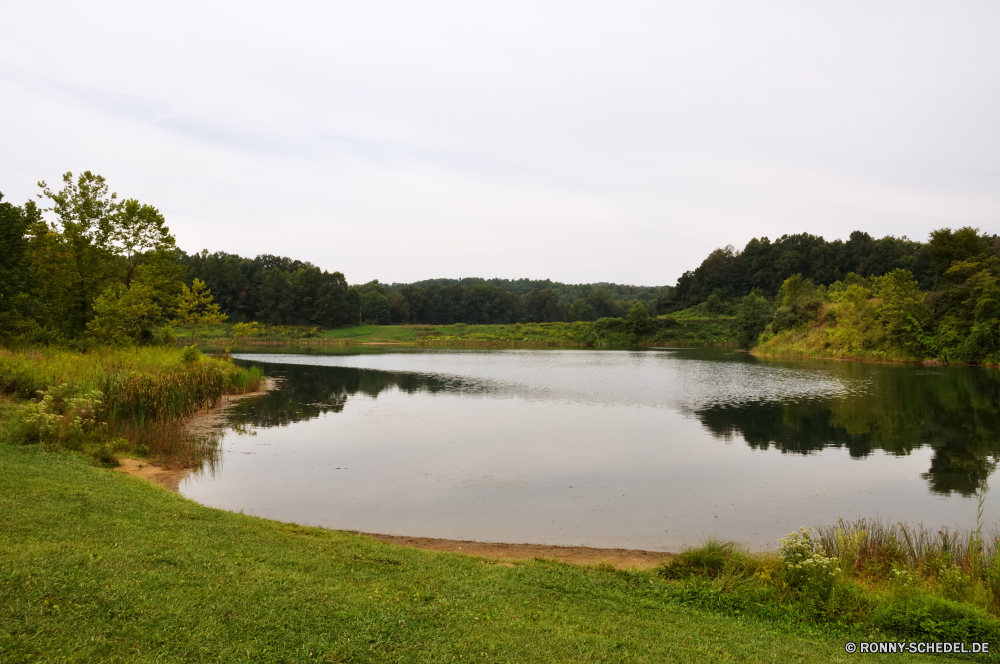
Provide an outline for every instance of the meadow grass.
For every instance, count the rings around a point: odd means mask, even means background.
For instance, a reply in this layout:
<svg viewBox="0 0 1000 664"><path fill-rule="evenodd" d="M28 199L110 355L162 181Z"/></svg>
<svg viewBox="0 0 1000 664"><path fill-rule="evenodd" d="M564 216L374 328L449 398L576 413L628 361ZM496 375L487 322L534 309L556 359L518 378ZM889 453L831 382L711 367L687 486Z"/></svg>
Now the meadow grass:
<svg viewBox="0 0 1000 664"><path fill-rule="evenodd" d="M877 656L845 654L843 643L873 634L722 606L714 599L725 596L693 581L669 582L653 571L621 571L608 567L581 567L541 560L514 563L395 547L361 535L281 523L204 507L144 481L90 465L76 455L45 453L36 446L0 446L0 652L3 662L639 662L874 662ZM912 661L915 657L895 654L894 661Z"/></svg>
<svg viewBox="0 0 1000 664"><path fill-rule="evenodd" d="M76 395L98 390L103 394L105 419L112 426L124 425L141 426L156 421L171 422L189 416L197 410L213 407L224 395L256 391L263 383L263 372L258 368L240 368L223 359L202 356L189 363L183 362L181 349L160 347L103 348L85 353L64 349L46 347L14 350L0 349L0 392L24 398L35 398L38 392L66 384Z"/></svg>
<svg viewBox="0 0 1000 664"><path fill-rule="evenodd" d="M260 389L265 381L262 369L237 367L226 359L207 357L198 352L186 354L179 348L104 348L85 353L60 348L31 348L14 350L0 349L0 393L34 400L21 409L14 425L6 427L3 438L19 444L40 443L51 449L65 448L92 452L101 463L113 463L114 452L151 456L168 465L198 465L212 449L184 433L182 421L197 411L214 407L228 394L242 394Z"/></svg>
<svg viewBox="0 0 1000 664"><path fill-rule="evenodd" d="M783 539L783 547L776 552L751 552L735 543L708 539L703 545L686 550L659 568L660 575L675 582L675 593L687 596L696 605L777 620L812 622L832 626L849 626L863 633L881 635L877 640L900 640L962 642L1000 641L1000 560L997 556L998 533L992 532L982 543L975 533L934 532L907 524L887 524L874 520L859 520L799 533Z"/></svg>
<svg viewBox="0 0 1000 664"><path fill-rule="evenodd" d="M922 360L902 349L873 348L870 339L868 343L869 348L864 347L857 332L849 327L824 322L785 330L775 334L764 334L752 351L756 355L767 357L833 359L846 359L879 362L912 362ZM825 304L825 312L837 311L838 304ZM829 317L824 314L824 321Z"/></svg>
<svg viewBox="0 0 1000 664"><path fill-rule="evenodd" d="M281 328L282 334L269 334L267 326L261 336L234 339L230 337L232 327L218 326L211 331L215 336L203 331L198 342L213 347L231 346L236 347L283 344L351 345L358 344L388 344L442 346L470 345L497 346L562 346L675 344L682 345L726 345L736 343L732 317L668 316L669 322L654 334L639 338L598 338L594 333L594 325L589 322L561 322L476 325L460 323L448 325L364 325L315 331L311 328L303 328L296 334L292 328ZM189 332L181 328L174 328L174 334L180 339L190 340Z"/></svg>

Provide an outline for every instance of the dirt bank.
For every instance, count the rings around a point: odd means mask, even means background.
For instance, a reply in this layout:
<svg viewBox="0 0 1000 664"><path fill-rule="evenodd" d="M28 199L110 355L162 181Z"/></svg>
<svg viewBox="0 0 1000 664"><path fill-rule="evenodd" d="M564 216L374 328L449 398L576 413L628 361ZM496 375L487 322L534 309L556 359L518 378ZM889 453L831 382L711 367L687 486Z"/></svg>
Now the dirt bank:
<svg viewBox="0 0 1000 664"><path fill-rule="evenodd" d="M550 545L494 543L364 533L377 540L395 545L412 547L432 551L451 552L493 559L508 560L529 560L541 558L582 565L610 564L619 569L639 568L644 569L655 567L675 555L670 553L616 548L594 548L582 546L556 546Z"/></svg>
<svg viewBox="0 0 1000 664"><path fill-rule="evenodd" d="M278 380L267 376L263 390L241 394L227 395L213 408L197 412L185 423L184 430L186 434L197 437L206 435L222 426L225 422L225 412L243 399L262 395L278 387ZM179 484L193 469L186 467L163 467L138 459L124 458L117 470L126 474L147 479L160 485L175 493L179 491Z"/></svg>

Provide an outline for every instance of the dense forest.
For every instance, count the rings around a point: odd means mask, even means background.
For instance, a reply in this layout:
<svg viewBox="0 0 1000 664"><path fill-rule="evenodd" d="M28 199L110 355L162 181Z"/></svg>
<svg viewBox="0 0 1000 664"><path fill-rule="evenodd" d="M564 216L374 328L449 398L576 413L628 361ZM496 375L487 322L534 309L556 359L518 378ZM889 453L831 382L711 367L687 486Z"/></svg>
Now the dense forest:
<svg viewBox="0 0 1000 664"><path fill-rule="evenodd" d="M179 262L187 268L187 281L199 279L208 285L220 306L233 322L256 321L270 325L312 325L330 327L354 323L397 324L502 324L524 322L591 321L603 317L623 316L638 301L652 309L664 289L610 284L568 285L547 280L459 279L436 279L407 284L387 285L374 281L349 287L342 273L326 273L311 264L264 254L252 259L222 252L210 253L203 251L194 255L180 254Z"/></svg>
<svg viewBox="0 0 1000 664"><path fill-rule="evenodd" d="M731 321L734 339L763 353L1000 363L1000 237L969 228L938 229L924 242L890 236L879 239L857 230L845 242L804 234L752 239L741 251L730 246L712 251L696 269L683 273L675 286L647 287L606 283L571 285L548 280L436 279L406 284L373 282L350 285L345 275L290 258L266 255L249 258L223 252L187 254L179 248L157 208L112 194L102 176L86 172L76 177L67 172L59 190L40 182L39 201L16 205L0 200L0 336L32 342L168 343L171 323L198 326L222 321L330 328L361 324L497 324L593 321L598 334L621 341L653 341L685 314Z"/></svg>
<svg viewBox="0 0 1000 664"><path fill-rule="evenodd" d="M865 278L883 276L897 269L906 269L916 279L921 290L928 291L938 290L949 283L944 273L953 261L968 257L970 252L997 252L1000 248L1000 236L978 236L972 241L963 234L954 237L932 235L931 241L924 243L889 236L876 240L866 233L855 230L846 242L840 240L828 241L806 233L781 237L772 243L768 238L752 239L741 252L730 246L713 251L696 270L685 272L679 279L672 296L674 309L682 309L705 301L714 294L724 300L734 300L753 292L773 298L787 278L797 274L817 285L829 285L847 279L851 273Z"/></svg>

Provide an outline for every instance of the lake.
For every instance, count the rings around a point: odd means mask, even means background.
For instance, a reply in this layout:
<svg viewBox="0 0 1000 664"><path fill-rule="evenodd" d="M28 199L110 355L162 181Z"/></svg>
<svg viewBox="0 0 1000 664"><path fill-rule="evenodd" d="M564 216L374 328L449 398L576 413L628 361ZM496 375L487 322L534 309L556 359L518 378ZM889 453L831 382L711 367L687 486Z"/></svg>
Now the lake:
<svg viewBox="0 0 1000 664"><path fill-rule="evenodd" d="M993 471L1000 446L1000 370L983 368L760 359L734 349L693 349L573 350L377 348L350 347L335 353L235 354L236 362L257 364L281 381L278 390L239 403L228 412L218 462L182 482L181 493L203 504L289 522L365 532L485 541L677 550L710 534L767 550L791 530L863 516L954 528L974 528L978 488ZM994 497L987 492L987 522L997 522Z"/></svg>

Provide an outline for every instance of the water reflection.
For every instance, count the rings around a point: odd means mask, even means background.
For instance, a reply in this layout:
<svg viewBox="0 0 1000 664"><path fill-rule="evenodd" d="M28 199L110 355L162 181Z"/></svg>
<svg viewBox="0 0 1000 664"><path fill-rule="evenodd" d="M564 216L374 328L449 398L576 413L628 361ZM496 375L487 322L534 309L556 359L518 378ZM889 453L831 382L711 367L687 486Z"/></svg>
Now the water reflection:
<svg viewBox="0 0 1000 664"><path fill-rule="evenodd" d="M267 373L279 380L280 389L270 392L257 400L243 402L231 410L229 418L234 426L275 427L313 419L330 412L337 413L342 412L350 396L361 394L373 398L390 388L411 394L419 392L467 395L484 394L496 387L485 383L453 377L403 372L392 372L344 367L319 367L290 364L268 364Z"/></svg>
<svg viewBox="0 0 1000 664"><path fill-rule="evenodd" d="M822 363L822 370L853 389L837 389L826 399L807 394L786 401L721 399L715 394L705 406L681 408L693 414L715 438L731 441L738 437L752 449L806 455L828 448L844 448L854 459L863 459L878 450L900 457L926 446L933 450L929 469L922 475L933 493L971 496L995 468L1000 449L1000 377L995 370L963 367L931 368L907 366ZM241 403L229 416L235 428L285 426L329 413L341 413L352 395L376 396L391 389L410 394L418 393L500 397L521 396L537 397L540 390L491 378L393 371L352 367L268 363L268 373L282 379L281 388L255 401ZM747 355L699 355L698 362L728 362L730 368L768 364ZM769 363L777 367L802 368L796 363Z"/></svg>
<svg viewBox="0 0 1000 664"><path fill-rule="evenodd" d="M927 368L853 364L829 369L844 374L863 375L869 387L864 394L820 400L716 404L693 411L712 434L727 441L738 435L752 448L766 450L773 447L785 453L808 454L827 448L845 448L853 458L863 459L877 449L899 457L925 446L933 450L930 467L922 477L928 481L930 490L939 494L957 493L969 497L994 470L1000 447L1000 384L996 370L970 367Z"/></svg>
<svg viewBox="0 0 1000 664"><path fill-rule="evenodd" d="M192 477L181 489L183 494L206 504L284 520L356 530L437 537L676 550L712 534L766 548L795 528L865 515L966 529L975 523L975 489L993 470L1000 444L1000 372L986 369L763 360L721 349L608 351L440 350L415 349L344 354L241 356L281 380L280 389L236 405L229 413L229 434L222 441L223 466L215 473Z"/></svg>

